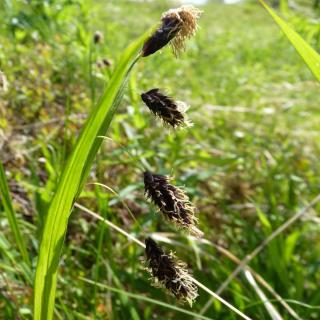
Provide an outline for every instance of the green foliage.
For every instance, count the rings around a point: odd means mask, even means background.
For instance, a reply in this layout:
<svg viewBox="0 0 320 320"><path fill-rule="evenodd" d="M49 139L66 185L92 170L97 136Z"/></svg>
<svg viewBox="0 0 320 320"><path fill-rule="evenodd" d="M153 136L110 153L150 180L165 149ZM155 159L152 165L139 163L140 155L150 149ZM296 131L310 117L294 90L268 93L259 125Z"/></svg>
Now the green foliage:
<svg viewBox="0 0 320 320"><path fill-rule="evenodd" d="M262 4L270 14L275 21L296 49L299 54L308 66L316 78L320 81L320 55L304 40L283 20L278 16L263 0L259 0Z"/></svg>
<svg viewBox="0 0 320 320"><path fill-rule="evenodd" d="M10 227L15 239L16 244L21 254L22 258L26 265L30 266L30 261L29 256L27 250L27 246L20 230L18 223L18 219L14 210L10 193L8 188L7 181L4 169L2 164L0 161L0 189L1 203L4 207L4 211L6 212Z"/></svg>
<svg viewBox="0 0 320 320"><path fill-rule="evenodd" d="M105 92L99 102L94 108L83 129L61 175L58 185L50 205L45 221L40 248L35 281L34 319L52 319L54 306L57 270L59 265L60 255L69 218L73 204L82 188L90 169L95 156L101 144L101 136L105 135L121 100L128 75L136 60L134 60L145 39L149 35L150 31L125 50L111 79L109 84L106 88Z"/></svg>
<svg viewBox="0 0 320 320"><path fill-rule="evenodd" d="M128 86L107 134L98 131L96 123L87 144L72 154L82 127L106 89L111 86L124 49L132 40L141 36L173 4L169 1L140 2L120 0L100 1L6 1L0 2L0 68L8 77L9 91L0 96L0 157L5 168L13 207L22 238L27 248L34 274L42 235L48 239L53 231L66 239L62 248L59 242L54 262L56 267L61 253L58 271L54 319L178 319L195 318L167 306L175 307L213 319L236 319L235 315L218 302L212 303L209 296L202 289L193 307L178 305L174 299L150 284L143 260L143 249L76 208L69 217L74 194L79 193L78 202L99 214L142 241L148 233L159 232L167 250L171 250L193 270L193 276L215 292L236 266L235 258L242 259L319 192L319 85L308 68L264 9L256 2L228 6L211 2L204 6L199 31L180 59L174 59L169 47L147 59L140 60L128 79ZM250 263L250 267L282 297L302 319L320 319L319 266L319 223L319 205L277 238ZM0 241L0 319L32 319L33 275L22 257L2 204L0 215L1 234ZM198 210L199 223L209 243L191 241L162 219L144 198L142 171L146 168L157 173L174 175L176 185L184 186ZM159 86L174 98L191 104L188 114L195 126L186 130L172 131L158 123L140 101L140 92ZM221 296L253 319L270 319L270 315L254 289L241 273ZM305 11L288 10L284 17L296 32L318 51L319 45L317 20L309 2L303 7ZM285 320L294 318L256 278L260 288ZM66 160L71 157L80 168L68 179L60 173L71 167ZM65 202L51 201L58 187L61 198L68 197L69 201L64 211L56 211ZM86 168L82 167L85 157L81 150L94 154L101 142L100 149ZM98 45L92 44L92 36L97 29L104 33L104 42ZM44 240L39 264L47 265ZM113 65L106 67L99 63L106 57ZM112 188L115 192L91 183L100 183ZM54 222L53 208L61 220ZM48 251L52 263L54 246ZM36 299L42 299L38 285ZM95 140L96 134L108 136ZM65 193L61 187L61 180L67 188ZM60 240L54 235L52 245ZM106 108L98 123L105 118ZM83 179L90 172L87 183ZM63 235L69 218L68 230Z"/></svg>

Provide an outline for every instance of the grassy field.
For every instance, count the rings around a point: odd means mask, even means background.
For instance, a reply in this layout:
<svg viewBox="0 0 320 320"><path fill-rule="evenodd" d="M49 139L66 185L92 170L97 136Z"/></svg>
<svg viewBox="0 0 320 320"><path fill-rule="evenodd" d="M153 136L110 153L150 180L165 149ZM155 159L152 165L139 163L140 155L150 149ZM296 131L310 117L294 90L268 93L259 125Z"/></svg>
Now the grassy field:
<svg viewBox="0 0 320 320"><path fill-rule="evenodd" d="M130 76L124 98L99 151L88 179L70 219L59 268L54 319L201 319L201 315L211 319L238 319L237 315L200 289L199 296L192 307L181 304L160 289L152 286L144 262L144 249L79 206L87 208L143 242L150 233L168 251L173 250L179 258L187 263L195 278L253 319L320 319L320 204L315 204L302 217L274 239L248 264L252 269L237 276L222 290L221 286L243 258L257 247L275 230L312 201L319 194L320 178L320 137L319 84L291 45L262 7L253 2L234 5L206 4L198 33L187 45L187 51L175 60L169 47L139 62ZM8 79L8 91L0 94L0 158L5 169L14 209L31 264L21 257L6 214L4 199L0 208L0 319L32 319L34 273L45 217L62 170L86 118L107 85L125 47L160 19L162 13L175 5L170 1L138 2L119 0L54 1L49 5L6 0L0 7L0 68ZM175 184L184 187L198 211L199 227L204 233L204 241L197 241L164 220L144 197L143 173L145 169L161 174L171 175ZM163 126L141 102L140 93L156 87L162 88L173 97L189 103L188 115L194 124L192 128L175 131ZM319 20L319 13L306 10L286 16L297 31L319 51L320 33L310 31ZM104 34L104 41L95 45L91 38L98 29ZM108 59L110 65L103 64L103 59Z"/></svg>

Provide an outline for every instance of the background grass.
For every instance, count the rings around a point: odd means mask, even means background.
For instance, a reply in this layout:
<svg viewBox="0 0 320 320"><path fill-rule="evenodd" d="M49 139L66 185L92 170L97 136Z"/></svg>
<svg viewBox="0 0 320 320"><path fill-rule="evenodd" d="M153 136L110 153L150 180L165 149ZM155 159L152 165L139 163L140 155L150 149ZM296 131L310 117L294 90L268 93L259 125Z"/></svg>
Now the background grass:
<svg viewBox="0 0 320 320"><path fill-rule="evenodd" d="M104 140L88 182L104 183L118 192L119 197L101 186L87 185L81 195L79 203L93 210L143 241L145 232L175 232L144 199L141 166L160 173L175 175L177 185L184 185L199 211L200 226L207 239L223 247L241 259L259 245L263 239L319 193L319 119L319 86L303 62L264 10L254 2L229 6L211 3L205 6L199 32L180 59L176 61L168 48L140 63L131 77L124 100L108 134L112 140ZM44 218L58 178L86 116L102 92L124 48L158 20L162 12L173 6L171 1L141 3L126 1L55 1L47 6L42 2L26 4L15 1L5 1L1 5L0 60L0 68L8 77L9 91L0 97L0 155L6 171L14 207L34 267ZM66 239L59 273L55 318L60 319L171 319L183 319L187 316L177 311L155 305L138 298L132 299L123 292L129 292L174 305L176 301L151 285L142 262L143 250L79 210L73 211ZM320 293L318 289L320 252L318 206L274 241L250 265L304 319L319 319ZM1 213L0 263L1 273L0 319L31 318L32 291L29 273L14 241L3 207ZM215 291L237 265L211 246L194 244L181 233L174 237L182 247L167 244L180 258L188 263L196 278ZM187 101L191 107L189 112L195 127L175 133L160 126L141 103L139 93L153 87L163 88L178 100ZM254 319L270 319L269 315L256 292L242 274L223 293L224 298ZM300 34L319 52L319 13L300 2L286 17ZM236 319L235 315L219 304L212 303L204 315L214 319ZM202 292L191 311L198 314L209 299L207 293ZM95 30L101 30L105 37L103 44L93 46L91 40ZM287 311L276 302L271 301L284 319L292 319ZM113 66L101 68L95 63L106 57L113 62ZM83 277L105 285L98 287L83 281ZM137 221L133 221L122 201L127 204ZM117 289L109 292L108 287Z"/></svg>

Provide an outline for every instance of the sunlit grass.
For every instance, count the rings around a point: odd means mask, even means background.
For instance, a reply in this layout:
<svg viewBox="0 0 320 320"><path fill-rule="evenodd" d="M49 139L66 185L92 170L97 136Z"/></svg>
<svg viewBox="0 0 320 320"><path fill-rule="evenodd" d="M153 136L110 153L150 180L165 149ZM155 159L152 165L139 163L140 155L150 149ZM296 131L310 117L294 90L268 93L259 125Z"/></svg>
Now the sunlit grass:
<svg viewBox="0 0 320 320"><path fill-rule="evenodd" d="M133 239L143 241L145 234L151 234L173 251L194 271L194 277L215 293L246 256L311 201L319 193L319 85L304 62L264 9L255 3L227 6L211 3L205 6L199 33L179 60L174 60L168 48L153 57L138 64L130 77L127 90L105 140L105 133L99 133L100 150L93 161L88 183L79 195L78 203L97 212L119 230L126 230L133 238L129 240L76 208L71 215L61 254L54 319L103 319L111 315L116 319L186 318L181 309L213 319L235 319L234 313L202 291L192 309L187 309L158 289L151 286L142 262L143 250ZM59 181L59 176L65 168L80 131L98 98L108 86L125 47L159 19L160 14L172 6L168 0L142 3L125 1L86 1L59 7L61 0L57 6L38 6L36 11L19 2L9 1L0 4L0 17L4 23L0 33L0 68L8 77L9 91L0 97L0 156L6 170L6 179L11 198L6 197L6 204L12 202L9 212L2 199L1 214L0 262L1 276L0 319L31 319L33 287L29 264L35 271L45 216ZM223 290L222 297L253 319L270 319L270 312L278 312L283 319L318 319L320 300L318 292L319 228L318 204L263 248L246 269L254 276L257 286L241 271ZM208 242L196 242L164 222L144 200L142 172L145 168L173 176L176 185L183 186L198 210L199 224ZM178 132L165 129L155 121L140 101L139 95L152 87L161 87L172 96L181 98L190 105L188 113L195 126ZM274 10L317 49L317 32L308 21L307 10L297 18L295 10L286 15ZM92 36L97 29L104 33L104 43L92 47ZM62 224L49 223L44 233L66 228L65 219ZM114 63L109 68L101 68L95 63L106 57ZM259 289L264 293L276 311L267 308ZM71 200L72 180L64 183ZM21 236L14 236L19 227ZM9 220L17 216L16 224Z"/></svg>

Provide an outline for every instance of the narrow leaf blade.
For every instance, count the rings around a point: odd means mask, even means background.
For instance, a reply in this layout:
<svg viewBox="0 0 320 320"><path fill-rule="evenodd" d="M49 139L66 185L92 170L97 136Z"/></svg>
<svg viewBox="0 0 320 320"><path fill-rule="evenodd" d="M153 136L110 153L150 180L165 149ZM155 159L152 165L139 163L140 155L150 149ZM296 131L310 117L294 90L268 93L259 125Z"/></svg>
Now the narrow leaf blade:
<svg viewBox="0 0 320 320"><path fill-rule="evenodd" d="M59 261L69 218L74 202L82 187L91 167L93 161L102 141L98 136L105 135L120 101L126 81L127 75L134 63L133 61L146 38L151 31L148 31L140 38L125 50L111 79L106 89L104 94L88 118L69 159L63 171L55 193L48 211L44 227L37 266L35 279L34 302L34 319L52 320L53 314L57 276Z"/></svg>
<svg viewBox="0 0 320 320"><path fill-rule="evenodd" d="M292 44L295 48L301 57L307 65L319 82L320 80L320 56L310 45L281 18L263 1L265 0L259 0L262 5L268 12Z"/></svg>
<svg viewBox="0 0 320 320"><path fill-rule="evenodd" d="M27 247L20 231L17 218L16 213L13 207L8 185L4 169L2 163L0 163L0 192L1 200L9 222L10 227L15 239L18 248L25 263L30 266L30 261L27 250Z"/></svg>

